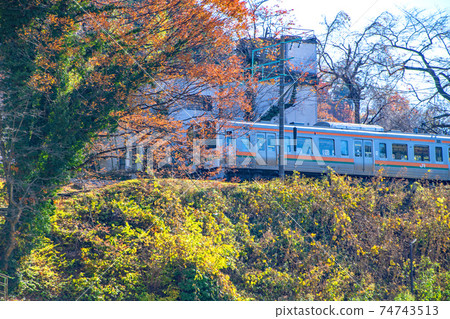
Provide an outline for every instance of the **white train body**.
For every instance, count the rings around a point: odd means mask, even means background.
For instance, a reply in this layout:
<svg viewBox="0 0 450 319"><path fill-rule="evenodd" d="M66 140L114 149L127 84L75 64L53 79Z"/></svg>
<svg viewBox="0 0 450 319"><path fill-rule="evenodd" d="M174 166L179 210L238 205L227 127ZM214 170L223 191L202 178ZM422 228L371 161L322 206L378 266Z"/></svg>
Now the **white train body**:
<svg viewBox="0 0 450 319"><path fill-rule="evenodd" d="M327 171L329 167L340 174L367 176L381 175L391 177L400 177L404 178L450 180L449 164L450 150L450 136L445 136L392 132L384 132L380 126L374 126L339 123L319 122L315 126L285 125L285 172L297 171L303 173L322 173ZM279 157L278 124L273 124L232 121L226 123L219 128L215 139L208 148L215 148L216 156L201 166L210 169L221 167L226 171L232 171L250 174L268 174L276 175L279 167Z"/></svg>

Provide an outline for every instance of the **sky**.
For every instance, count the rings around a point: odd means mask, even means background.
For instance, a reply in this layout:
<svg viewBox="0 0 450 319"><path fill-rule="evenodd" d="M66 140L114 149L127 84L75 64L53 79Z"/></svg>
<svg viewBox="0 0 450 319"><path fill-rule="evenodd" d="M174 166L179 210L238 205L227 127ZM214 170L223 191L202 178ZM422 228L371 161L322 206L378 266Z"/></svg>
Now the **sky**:
<svg viewBox="0 0 450 319"><path fill-rule="evenodd" d="M326 16L329 21L333 19L339 11L345 11L351 17L352 25L356 28L363 28L369 21L385 11L389 11L393 13L399 13L401 8L409 8L414 7L424 9L438 9L450 11L450 0L315 0L279 0L275 2L282 8L289 9L294 9L293 14L298 19L297 22L302 28L314 30L316 35L320 34L323 28L320 24L323 20L323 16Z"/></svg>
<svg viewBox="0 0 450 319"><path fill-rule="evenodd" d="M297 19L296 23L300 28L313 30L316 36L321 36L326 31L322 23L325 16L330 23L339 11L345 11L350 17L353 30L361 30L382 13L387 10L393 14L403 15L401 9L413 9L411 8L423 9L430 12L437 11L445 11L450 13L450 0L269 0L270 4L276 3L281 9L293 9L292 13Z"/></svg>

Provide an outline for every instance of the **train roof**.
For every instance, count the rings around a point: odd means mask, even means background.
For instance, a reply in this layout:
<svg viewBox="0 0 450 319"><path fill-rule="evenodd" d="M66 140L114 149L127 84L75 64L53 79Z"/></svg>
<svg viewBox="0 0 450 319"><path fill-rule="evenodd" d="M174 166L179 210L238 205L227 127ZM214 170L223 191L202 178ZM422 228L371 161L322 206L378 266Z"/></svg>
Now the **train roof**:
<svg viewBox="0 0 450 319"><path fill-rule="evenodd" d="M323 127L339 129L352 130L368 131L385 132L384 128L378 125L374 125L360 124L351 123L333 122L321 121L313 125L313 126L318 127Z"/></svg>
<svg viewBox="0 0 450 319"><path fill-rule="evenodd" d="M448 143L450 143L450 136L430 134L407 133L391 131L385 131L381 126L373 125L375 126L370 125L347 123L319 122L319 125L311 126L292 124L286 124L284 129L291 130L295 127L300 130L309 131L315 131L319 130L325 132L349 135L349 136L358 135L364 135L376 137L377 136L385 136L409 139L429 139L438 140L444 140ZM234 121L229 121L225 127L240 127L250 129L267 129L271 131L275 131L274 129L278 130L278 123L264 123L256 122Z"/></svg>

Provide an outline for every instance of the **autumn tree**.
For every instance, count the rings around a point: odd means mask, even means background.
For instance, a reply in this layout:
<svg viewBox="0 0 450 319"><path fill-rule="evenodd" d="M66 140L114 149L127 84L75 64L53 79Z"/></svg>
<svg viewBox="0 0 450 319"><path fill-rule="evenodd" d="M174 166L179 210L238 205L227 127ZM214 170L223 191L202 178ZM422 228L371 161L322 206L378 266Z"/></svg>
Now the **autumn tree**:
<svg viewBox="0 0 450 319"><path fill-rule="evenodd" d="M246 0L247 7L249 12L249 20L247 32L247 38L257 39L258 38L268 38L277 36L283 32L287 32L291 28L295 26L294 19L291 15L292 10L287 10L281 7L277 4L273 5L269 5L269 0Z"/></svg>
<svg viewBox="0 0 450 319"><path fill-rule="evenodd" d="M145 149L141 149L140 160L137 153L133 159L133 165L144 158L144 163L138 170L152 171L153 166L145 161L148 156L154 157L154 163L163 164L163 158L170 154L170 174L185 175L190 172L193 142L191 131L195 128L197 137L210 138L211 123L221 122L241 116L248 111L246 89L251 82L243 70L243 66L234 51L235 39L243 37L245 9L240 19L232 19L228 16L216 15L210 20L201 19L196 11L191 11L190 25L191 29L189 35L198 41L191 40L190 49L164 65L159 71L153 75L154 83L142 86L133 94L130 105L121 112L118 122L119 131L105 132L106 143L102 140L90 146L88 159L83 163L84 165L112 159L123 159L128 148L127 143L131 141L135 144L145 144ZM117 164L114 169L125 168ZM159 173L165 173L160 168Z"/></svg>
<svg viewBox="0 0 450 319"><path fill-rule="evenodd" d="M1 268L13 272L17 258L27 250L37 234L45 230L46 220L45 209L54 187L66 179L71 169L83 162L83 151L86 145L98 136L98 132L117 127L118 120L132 105L133 95L147 83L157 87L156 76L163 73L168 74L178 66L193 63L197 49L207 43L218 46L225 46L223 39L227 37L227 27L232 26L238 27L244 22L246 11L239 0L220 1L216 0L132 1L88 1L78 2L67 0L7 0L0 3L0 91L2 95L0 122L2 169L7 207L4 222L1 226L0 251ZM168 108L153 109L154 120ZM161 121L159 127L166 125L168 121Z"/></svg>
<svg viewBox="0 0 450 319"><path fill-rule="evenodd" d="M355 123L361 123L362 103L370 91L369 89L380 88L380 83L374 78L378 73L372 61L377 53L375 44L369 38L372 25L370 25L361 32L351 30L351 22L350 18L346 13L341 11L336 16L332 22L324 21L326 31L324 35L318 38L318 65L321 82L329 84L322 88L331 87L334 92L345 92L345 99L353 106L354 120Z"/></svg>
<svg viewBox="0 0 450 319"><path fill-rule="evenodd" d="M327 121L336 122L353 122L354 116L352 108L347 101L345 92L333 92L331 87L326 83L319 83L317 87L318 103L318 119Z"/></svg>
<svg viewBox="0 0 450 319"><path fill-rule="evenodd" d="M450 18L448 12L427 12L415 9L410 11L405 11L401 17L385 12L377 18L371 31L373 35L379 38L379 54L376 60L377 64L382 67L389 76L401 79L404 87L411 91L412 99L417 100L419 105L424 106L428 111L428 118L423 122L424 128L432 131L438 128L449 128L450 110L450 36L448 29Z"/></svg>
<svg viewBox="0 0 450 319"><path fill-rule="evenodd" d="M378 95L371 111L374 113L370 115L370 120L366 122L369 124L376 124L382 126L386 131L397 130L404 132L412 132L420 126L420 121L423 117L423 114L416 108L412 107L408 99L398 93L387 94L386 92L383 92Z"/></svg>

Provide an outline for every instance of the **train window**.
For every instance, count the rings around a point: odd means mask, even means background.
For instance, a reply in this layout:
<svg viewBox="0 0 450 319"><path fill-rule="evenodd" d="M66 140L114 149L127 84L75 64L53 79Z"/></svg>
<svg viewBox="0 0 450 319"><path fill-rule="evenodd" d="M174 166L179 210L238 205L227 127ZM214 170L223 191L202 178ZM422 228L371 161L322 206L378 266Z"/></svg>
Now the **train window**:
<svg viewBox="0 0 450 319"><path fill-rule="evenodd" d="M429 146L425 146L415 145L414 148L414 160L417 161L430 161L430 157Z"/></svg>
<svg viewBox="0 0 450 319"><path fill-rule="evenodd" d="M265 135L263 134L258 134L256 135L257 149L259 150L263 150L264 152L265 148Z"/></svg>
<svg viewBox="0 0 450 319"><path fill-rule="evenodd" d="M237 139L237 148L242 151L250 151L250 141L248 136L243 136Z"/></svg>
<svg viewBox="0 0 450 319"><path fill-rule="evenodd" d="M354 145L355 151L355 157L362 157L362 142L360 141L355 141Z"/></svg>
<svg viewBox="0 0 450 319"><path fill-rule="evenodd" d="M232 132L231 131L227 131L226 134L225 142L227 147L231 145L232 136Z"/></svg>
<svg viewBox="0 0 450 319"><path fill-rule="evenodd" d="M285 143L286 151L287 153L291 153L292 152L292 148L291 139L289 136L285 136Z"/></svg>
<svg viewBox="0 0 450 319"><path fill-rule="evenodd" d="M393 158L397 160L408 160L408 151L407 144L392 144L392 150Z"/></svg>
<svg viewBox="0 0 450 319"><path fill-rule="evenodd" d="M382 158L387 158L387 152L386 143L379 143L379 157Z"/></svg>
<svg viewBox="0 0 450 319"><path fill-rule="evenodd" d="M344 140L341 140L341 155L344 156L348 156L349 154L348 145L348 141Z"/></svg>
<svg viewBox="0 0 450 319"><path fill-rule="evenodd" d="M216 139L207 139L206 141L206 145L205 149L209 150L210 149L215 149L217 145L216 144Z"/></svg>
<svg viewBox="0 0 450 319"><path fill-rule="evenodd" d="M243 138L242 141L243 145L249 150L251 149L250 137L248 136L247 136Z"/></svg>
<svg viewBox="0 0 450 319"><path fill-rule="evenodd" d="M119 159L119 170L125 170L125 167L126 161L125 157L122 157L122 155Z"/></svg>
<svg viewBox="0 0 450 319"><path fill-rule="evenodd" d="M299 154L310 155L312 154L312 139L310 138L297 137L297 152L298 150Z"/></svg>
<svg viewBox="0 0 450 319"><path fill-rule="evenodd" d="M364 157L369 158L371 158L373 155L372 142L370 141L365 141L364 144Z"/></svg>
<svg viewBox="0 0 450 319"><path fill-rule="evenodd" d="M319 149L320 155L329 156L334 156L335 154L334 140L332 139L319 138Z"/></svg>
<svg viewBox="0 0 450 319"><path fill-rule="evenodd" d="M435 157L437 162L443 162L443 151L442 147L436 147L435 150Z"/></svg>
<svg viewBox="0 0 450 319"><path fill-rule="evenodd" d="M268 134L268 142L267 147L269 151L275 152L277 143L276 142L276 138L275 134Z"/></svg>

